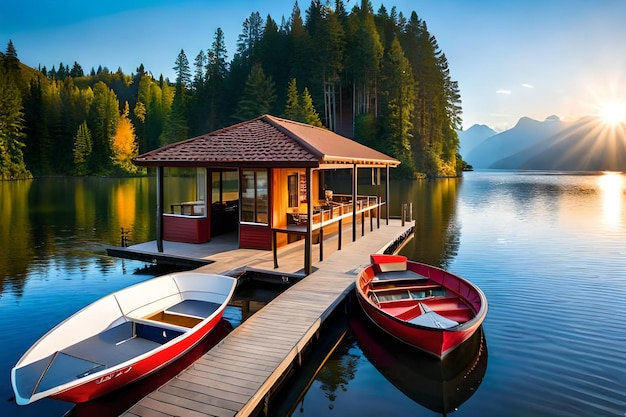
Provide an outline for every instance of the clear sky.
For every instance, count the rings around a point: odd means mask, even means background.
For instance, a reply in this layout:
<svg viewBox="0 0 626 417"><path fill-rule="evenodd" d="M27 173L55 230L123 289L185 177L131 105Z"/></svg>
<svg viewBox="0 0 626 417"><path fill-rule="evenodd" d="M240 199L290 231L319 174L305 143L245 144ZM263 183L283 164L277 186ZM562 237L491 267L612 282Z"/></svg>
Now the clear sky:
<svg viewBox="0 0 626 417"><path fill-rule="evenodd" d="M414 10L424 20L448 59L452 78L459 82L462 99L464 128L477 124L485 124L499 131L512 127L520 117L527 116L541 121L552 114L568 120L597 113L611 101L626 102L626 0L392 0L386 1L372 0L375 12L383 3L389 11L394 5L407 16ZM0 48L3 52L11 38L22 62L33 67L58 68L59 62L72 66L76 60L86 72L101 65L115 72L120 66L125 73L132 73L141 64L156 77L161 74L172 79L175 56L183 49L191 63L200 50L211 48L216 28L221 27L226 37L228 53L232 56L244 19L257 10L264 19L269 14L277 22L291 14L295 0L252 1L248 0L137 0L100 2L36 0L0 0ZM343 0L348 11L361 0ZM299 0L303 16L311 1Z"/></svg>

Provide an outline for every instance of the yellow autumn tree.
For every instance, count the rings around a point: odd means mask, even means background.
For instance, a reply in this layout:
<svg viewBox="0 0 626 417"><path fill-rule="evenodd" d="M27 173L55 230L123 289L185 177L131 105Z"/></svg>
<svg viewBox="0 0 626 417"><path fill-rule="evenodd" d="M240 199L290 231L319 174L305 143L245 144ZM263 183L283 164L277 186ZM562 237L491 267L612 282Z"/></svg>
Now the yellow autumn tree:
<svg viewBox="0 0 626 417"><path fill-rule="evenodd" d="M134 127L131 121L128 117L129 113L129 105L126 101L123 113L119 119L117 130L112 142L112 150L113 154L112 158L114 165L129 173L137 173L137 167L132 163L132 159L138 155L138 149Z"/></svg>

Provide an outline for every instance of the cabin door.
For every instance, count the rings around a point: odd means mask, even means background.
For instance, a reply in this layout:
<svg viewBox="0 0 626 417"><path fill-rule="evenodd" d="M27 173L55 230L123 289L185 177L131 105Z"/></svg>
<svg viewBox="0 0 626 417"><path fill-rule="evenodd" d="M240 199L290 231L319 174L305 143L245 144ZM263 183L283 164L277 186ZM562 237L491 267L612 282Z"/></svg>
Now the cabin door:
<svg viewBox="0 0 626 417"><path fill-rule="evenodd" d="M210 172L211 178L211 188L210 235L215 236L238 231L239 217L239 175L237 170L220 170Z"/></svg>

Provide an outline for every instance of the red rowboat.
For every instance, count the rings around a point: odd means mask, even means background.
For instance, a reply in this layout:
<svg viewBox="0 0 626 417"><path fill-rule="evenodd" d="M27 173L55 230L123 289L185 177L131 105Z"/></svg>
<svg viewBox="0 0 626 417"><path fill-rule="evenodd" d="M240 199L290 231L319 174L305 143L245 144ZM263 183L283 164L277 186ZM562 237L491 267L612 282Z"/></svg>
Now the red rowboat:
<svg viewBox="0 0 626 417"><path fill-rule="evenodd" d="M357 299L365 312L374 323L389 334L406 343L438 357L442 358L472 336L480 326L487 312L487 301L485 295L479 288L468 281L454 274L432 266L407 260L403 255L371 255L372 264L364 268L359 274L356 280Z"/></svg>
<svg viewBox="0 0 626 417"><path fill-rule="evenodd" d="M11 378L16 401L20 405L25 405L46 397L76 403L80 403L94 399L146 376L169 364L194 347L220 322L225 308L232 297L236 286L236 279L225 276L192 272L170 274L148 280L101 298L65 320L45 335L30 348L12 369Z"/></svg>

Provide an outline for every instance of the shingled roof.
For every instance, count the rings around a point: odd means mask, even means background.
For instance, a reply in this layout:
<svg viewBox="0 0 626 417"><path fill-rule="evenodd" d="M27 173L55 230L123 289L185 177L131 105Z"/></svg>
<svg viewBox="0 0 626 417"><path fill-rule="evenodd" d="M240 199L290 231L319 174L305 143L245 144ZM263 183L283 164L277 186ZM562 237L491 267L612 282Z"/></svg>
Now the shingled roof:
<svg viewBox="0 0 626 417"><path fill-rule="evenodd" d="M203 167L318 167L325 164L352 164L376 166L397 166L400 162L396 159L328 130L268 115L264 115L258 118L231 126L206 134L159 148L136 157L134 163L140 166Z"/></svg>

